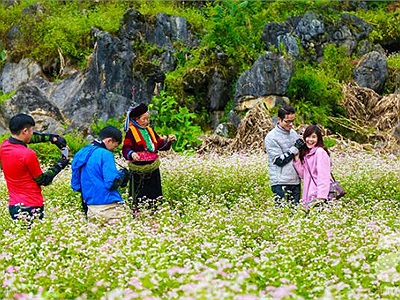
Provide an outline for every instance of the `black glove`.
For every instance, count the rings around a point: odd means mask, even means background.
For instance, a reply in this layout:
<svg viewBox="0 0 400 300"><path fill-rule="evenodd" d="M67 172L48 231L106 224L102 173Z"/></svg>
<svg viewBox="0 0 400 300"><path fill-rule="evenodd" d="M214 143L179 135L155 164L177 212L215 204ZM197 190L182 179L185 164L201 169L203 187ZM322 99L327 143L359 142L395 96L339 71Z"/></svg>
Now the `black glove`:
<svg viewBox="0 0 400 300"><path fill-rule="evenodd" d="M61 170L65 168L69 163L69 159L64 157L60 158L56 163L56 167L57 165Z"/></svg>
<svg viewBox="0 0 400 300"><path fill-rule="evenodd" d="M59 149L65 148L67 144L65 139L62 137L56 134L51 134L50 137L50 141L51 143L56 145Z"/></svg>
<svg viewBox="0 0 400 300"><path fill-rule="evenodd" d="M303 139L299 138L300 139L297 139L294 145L298 150L300 150L304 148L305 147L305 143Z"/></svg>
<svg viewBox="0 0 400 300"><path fill-rule="evenodd" d="M122 174L121 178L121 182L120 187L126 187L128 183L130 178L130 174L129 170L128 170L125 168L121 169L118 171Z"/></svg>

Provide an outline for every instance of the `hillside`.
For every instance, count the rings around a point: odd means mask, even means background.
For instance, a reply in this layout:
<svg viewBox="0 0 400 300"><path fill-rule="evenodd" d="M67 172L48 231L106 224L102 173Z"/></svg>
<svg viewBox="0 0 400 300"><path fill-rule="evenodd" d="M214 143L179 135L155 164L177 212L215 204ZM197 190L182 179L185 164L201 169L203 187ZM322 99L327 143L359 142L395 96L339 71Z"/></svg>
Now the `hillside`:
<svg viewBox="0 0 400 300"><path fill-rule="evenodd" d="M398 53L400 34L396 27L399 22L398 1L297 1L293 2L237 1L36 1L4 1L0 6L1 27L0 64L1 71L0 84L2 111L0 118L0 132L7 132L7 121L12 114L30 107L27 112L40 119L46 129L66 133L76 129L86 134L90 133L96 122L119 122L130 104L134 102L152 103L155 125L161 134L174 133L181 137L177 151L198 145L197 135L214 131L218 126L233 125L235 133L248 110L269 97L290 103L296 107L299 116L297 125L318 123L332 132L359 142L382 147L399 142L399 105L398 100L400 59ZM379 102L380 110L365 123L365 111ZM267 115L273 116L275 111L273 105L268 107ZM349 90L357 85L372 91ZM392 110L392 114L387 115L386 110Z"/></svg>

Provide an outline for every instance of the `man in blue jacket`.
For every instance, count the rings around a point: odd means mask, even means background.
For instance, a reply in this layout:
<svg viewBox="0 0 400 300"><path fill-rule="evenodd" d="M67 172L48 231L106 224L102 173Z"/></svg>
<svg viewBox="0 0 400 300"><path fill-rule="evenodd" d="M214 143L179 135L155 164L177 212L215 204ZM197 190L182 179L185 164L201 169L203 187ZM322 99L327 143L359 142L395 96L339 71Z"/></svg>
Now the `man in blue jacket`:
<svg viewBox="0 0 400 300"><path fill-rule="evenodd" d="M129 214L129 210L125 204L117 188L126 186L129 179L129 172L125 169L117 170L113 153L114 149L122 142L122 136L121 131L112 126L107 126L100 131L99 138L94 140L92 144L86 146L78 151L74 156L72 166L71 186L73 190L81 192L84 206L89 220L98 220L102 223L112 224Z"/></svg>

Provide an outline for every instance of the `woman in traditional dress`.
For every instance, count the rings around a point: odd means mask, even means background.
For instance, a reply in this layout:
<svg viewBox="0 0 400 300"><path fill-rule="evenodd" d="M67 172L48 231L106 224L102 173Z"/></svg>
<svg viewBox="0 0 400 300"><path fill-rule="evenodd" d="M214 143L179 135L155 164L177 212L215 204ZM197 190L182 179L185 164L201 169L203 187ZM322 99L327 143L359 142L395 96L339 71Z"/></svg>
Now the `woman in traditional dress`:
<svg viewBox="0 0 400 300"><path fill-rule="evenodd" d="M134 208L136 211L139 205L149 204L153 209L162 196L161 178L159 169L160 161L157 154L157 151L170 150L172 142L176 141L175 136L169 136L166 138L161 138L149 125L149 120L150 116L148 112L148 108L146 104L142 103L129 108L124 126L126 133L122 150L124 158L129 161L129 168L132 174L129 187L129 192L134 202Z"/></svg>

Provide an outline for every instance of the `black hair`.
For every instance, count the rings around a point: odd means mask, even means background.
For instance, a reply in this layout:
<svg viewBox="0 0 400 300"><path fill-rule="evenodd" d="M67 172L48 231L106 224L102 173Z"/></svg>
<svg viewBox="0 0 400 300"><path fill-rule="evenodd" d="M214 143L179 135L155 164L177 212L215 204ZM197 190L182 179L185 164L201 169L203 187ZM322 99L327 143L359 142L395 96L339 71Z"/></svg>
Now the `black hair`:
<svg viewBox="0 0 400 300"><path fill-rule="evenodd" d="M279 107L278 114L278 118L283 119L284 119L286 115L295 114L295 110L292 106L286 105L285 105L280 108Z"/></svg>
<svg viewBox="0 0 400 300"><path fill-rule="evenodd" d="M120 130L113 126L107 126L100 130L99 136L101 140L105 139L106 138L112 138L119 143L123 142L122 141L122 134Z"/></svg>
<svg viewBox="0 0 400 300"><path fill-rule="evenodd" d="M10 120L9 124L9 128L12 134L16 134L16 135L20 134L23 129L28 128L35 126L35 122L33 118L30 116L26 114L20 113L21 114L14 115Z"/></svg>
<svg viewBox="0 0 400 300"><path fill-rule="evenodd" d="M326 151L329 156L330 154L330 153L326 146L324 144L323 136L320 128L316 125L310 125L304 130L303 135L303 140L305 141L307 137L308 137L315 132L317 136L317 140L316 147L321 147ZM304 148L300 150L300 154L299 156L301 161L304 162L304 158L310 151L311 150L307 147L302 147Z"/></svg>

